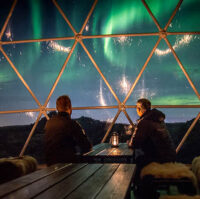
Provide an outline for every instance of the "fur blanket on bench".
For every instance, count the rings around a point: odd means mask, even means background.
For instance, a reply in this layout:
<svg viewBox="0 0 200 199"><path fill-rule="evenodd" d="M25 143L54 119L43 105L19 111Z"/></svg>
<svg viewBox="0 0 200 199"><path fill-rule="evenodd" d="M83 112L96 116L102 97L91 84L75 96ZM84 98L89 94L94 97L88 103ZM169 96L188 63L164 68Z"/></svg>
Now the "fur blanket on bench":
<svg viewBox="0 0 200 199"><path fill-rule="evenodd" d="M200 184L200 156L196 157L195 157L192 162L192 168L191 166L192 170L196 176L199 184Z"/></svg>
<svg viewBox="0 0 200 199"><path fill-rule="evenodd" d="M155 178L170 179L180 179L185 178L189 179L194 183L192 184L196 185L196 178L193 172L185 165L181 163L165 163L161 164L159 163L153 162L144 167L141 172L140 177L142 178L147 175L152 176Z"/></svg>
<svg viewBox="0 0 200 199"><path fill-rule="evenodd" d="M22 156L24 157L19 157L1 158L0 161L0 183L3 183L21 176L25 175L34 171L37 169L37 160L34 158L30 156Z"/></svg>

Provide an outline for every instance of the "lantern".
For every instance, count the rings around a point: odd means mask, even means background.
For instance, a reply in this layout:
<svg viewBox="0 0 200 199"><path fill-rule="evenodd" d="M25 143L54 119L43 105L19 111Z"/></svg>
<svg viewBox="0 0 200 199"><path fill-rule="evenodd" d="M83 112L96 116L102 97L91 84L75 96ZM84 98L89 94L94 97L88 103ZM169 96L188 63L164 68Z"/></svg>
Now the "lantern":
<svg viewBox="0 0 200 199"><path fill-rule="evenodd" d="M111 146L112 147L118 147L119 143L119 137L118 133L114 132L113 133L110 140Z"/></svg>

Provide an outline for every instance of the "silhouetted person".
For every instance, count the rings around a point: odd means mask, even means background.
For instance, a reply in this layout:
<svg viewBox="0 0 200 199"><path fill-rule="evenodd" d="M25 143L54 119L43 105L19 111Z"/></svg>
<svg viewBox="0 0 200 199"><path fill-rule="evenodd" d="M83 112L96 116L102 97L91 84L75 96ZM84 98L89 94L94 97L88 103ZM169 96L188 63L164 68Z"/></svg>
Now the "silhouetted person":
<svg viewBox="0 0 200 199"><path fill-rule="evenodd" d="M85 134L84 130L81 127L77 122L71 119L72 108L70 99L67 95L63 95L58 98L56 102L56 107L58 111L58 114L54 116L49 120L47 122L45 126L45 149L46 161L47 165L51 165L57 163L76 162L76 154L79 153L83 154L91 150L92 146Z"/></svg>
<svg viewBox="0 0 200 199"><path fill-rule="evenodd" d="M151 103L148 99L142 98L137 101L136 109L138 116L140 116L139 120L137 121L137 125L131 138L128 146L134 148L137 168L135 178L135 182L136 186L140 181L139 176L142 168L148 164L152 162L157 162L161 163L170 162L174 162L176 158L176 153L171 139L168 130L167 130L164 122L165 116L162 112L156 109L151 109Z"/></svg>

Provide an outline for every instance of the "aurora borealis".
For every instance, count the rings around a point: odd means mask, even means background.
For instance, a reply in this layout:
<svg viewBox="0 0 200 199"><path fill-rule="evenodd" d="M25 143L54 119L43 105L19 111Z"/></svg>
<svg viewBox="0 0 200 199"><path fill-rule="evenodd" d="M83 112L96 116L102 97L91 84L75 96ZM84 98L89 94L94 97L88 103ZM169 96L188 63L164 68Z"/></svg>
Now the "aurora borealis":
<svg viewBox="0 0 200 199"><path fill-rule="evenodd" d="M159 37L155 36L119 37L91 39L84 39L83 42L121 102L124 100L131 86L134 82ZM150 99L153 105L200 105L200 101L191 87L165 41L162 39L126 104L134 106L138 98L145 97ZM50 41L2 45L2 47L40 102L44 103L75 40ZM81 45L78 43L56 88L48 104L49 108L55 108L55 101L58 96L65 93L71 97L73 107L118 105L116 100L101 77ZM19 0L2 38L2 42L6 41L25 40L31 39L69 37L74 36L73 32L63 18L51 0ZM159 31L143 4L140 0L99 0L84 30L82 35L94 35L140 33L154 33ZM37 104L21 82L0 51L0 111L28 109L38 108ZM198 91L200 93L200 68L199 64L200 50L200 34L184 34L167 36L169 41ZM200 32L200 2L196 0L184 0L167 31L172 32ZM93 0L77 0L69 1L57 0L58 3L76 31L79 32L92 5ZM145 0L161 27L164 28L179 0ZM197 116L200 108L194 109L162 109L167 115L167 120L171 122L186 121ZM96 110L74 111L73 117L87 116L102 120L111 120L118 110L110 109ZM9 125L13 123L26 123L36 119L37 113L23 113L15 115L0 115L0 125ZM11 6L10 2L5 1L1 9L1 29ZM135 109L128 109L127 112L135 122L136 116ZM125 116L121 112L118 122L127 122Z"/></svg>

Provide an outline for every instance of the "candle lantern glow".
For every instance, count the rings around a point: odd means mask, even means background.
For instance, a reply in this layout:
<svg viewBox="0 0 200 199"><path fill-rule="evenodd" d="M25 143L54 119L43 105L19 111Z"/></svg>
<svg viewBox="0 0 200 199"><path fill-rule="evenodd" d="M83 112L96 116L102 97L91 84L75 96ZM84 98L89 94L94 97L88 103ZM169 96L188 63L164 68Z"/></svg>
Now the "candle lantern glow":
<svg viewBox="0 0 200 199"><path fill-rule="evenodd" d="M111 137L110 142L112 147L118 147L119 143L119 137L118 133L114 132L113 133Z"/></svg>

